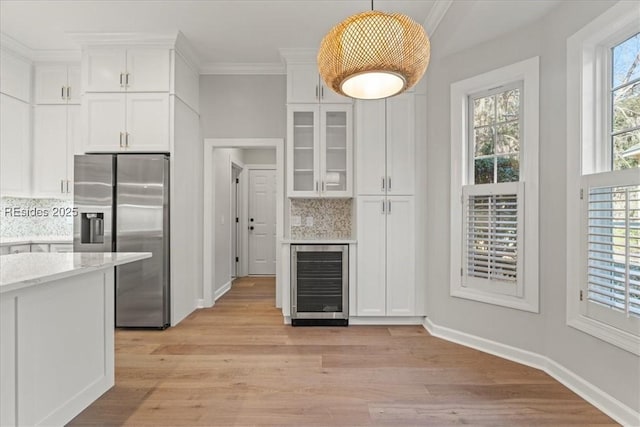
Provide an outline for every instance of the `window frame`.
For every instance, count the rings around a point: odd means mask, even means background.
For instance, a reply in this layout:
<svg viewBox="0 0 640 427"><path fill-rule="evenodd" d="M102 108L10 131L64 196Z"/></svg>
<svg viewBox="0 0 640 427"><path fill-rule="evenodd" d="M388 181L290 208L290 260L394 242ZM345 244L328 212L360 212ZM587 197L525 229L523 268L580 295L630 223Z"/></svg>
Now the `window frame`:
<svg viewBox="0 0 640 427"><path fill-rule="evenodd" d="M538 156L539 134L539 58L537 56L463 80L451 84L450 92L451 106L451 150L450 209L451 215L450 232L451 236L450 259L450 296L457 297L535 313L539 313L538 248ZM464 205L463 188L473 182L472 173L473 169L469 165L471 157L470 118L470 97L503 86L499 92L522 81L521 92L520 144L519 153L519 183L522 187L523 203L525 207L523 224L522 255L518 260L522 268L522 288L510 294L486 287L466 286L464 282L463 265L464 254L463 241L463 211Z"/></svg>
<svg viewBox="0 0 640 427"><path fill-rule="evenodd" d="M589 195L589 183L595 179L602 184L603 176L610 185L629 185L627 177L635 176L635 169L613 171L612 164L611 119L612 115L611 84L611 48L640 31L640 10L634 2L619 2L567 39L567 198L567 232L566 321L568 325L632 353L640 356L640 329L635 334L607 323L605 318L600 318L588 312L587 260L585 210Z"/></svg>

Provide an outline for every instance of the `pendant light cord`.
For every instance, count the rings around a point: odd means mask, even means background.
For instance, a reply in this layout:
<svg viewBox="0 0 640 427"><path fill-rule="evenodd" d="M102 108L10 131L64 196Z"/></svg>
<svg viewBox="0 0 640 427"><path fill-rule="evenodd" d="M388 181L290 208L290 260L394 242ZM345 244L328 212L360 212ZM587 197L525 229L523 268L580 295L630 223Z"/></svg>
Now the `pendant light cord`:
<svg viewBox="0 0 640 427"><path fill-rule="evenodd" d="M374 8L374 0L371 0L371 9L373 12Z"/></svg>

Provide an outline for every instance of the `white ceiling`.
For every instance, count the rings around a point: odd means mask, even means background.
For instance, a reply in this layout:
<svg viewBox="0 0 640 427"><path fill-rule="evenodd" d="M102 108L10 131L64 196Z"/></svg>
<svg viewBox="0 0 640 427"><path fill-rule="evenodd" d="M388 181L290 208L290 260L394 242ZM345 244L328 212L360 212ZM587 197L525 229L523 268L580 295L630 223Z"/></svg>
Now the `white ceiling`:
<svg viewBox="0 0 640 427"><path fill-rule="evenodd" d="M338 22L351 15L371 8L370 0L114 0L107 1L87 0L0 0L0 31L34 51L49 50L78 50L79 46L70 34L77 33L150 33L166 35L181 31L190 42L205 69L220 64L264 65L281 63L279 48L316 48L327 31ZM446 49L453 51L495 37L502 31L511 30L546 13L558 1L536 0L489 1L485 0L454 0L458 8L464 3L460 25L461 31ZM376 0L375 9L406 14L432 31L452 0ZM484 17L491 17L493 25L487 26Z"/></svg>

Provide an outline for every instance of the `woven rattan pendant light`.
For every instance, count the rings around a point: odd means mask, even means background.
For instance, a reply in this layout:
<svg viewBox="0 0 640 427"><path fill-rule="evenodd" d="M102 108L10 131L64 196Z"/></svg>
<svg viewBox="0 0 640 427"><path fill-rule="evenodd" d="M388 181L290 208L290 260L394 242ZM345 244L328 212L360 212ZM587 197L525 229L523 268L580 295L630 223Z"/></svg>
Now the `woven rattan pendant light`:
<svg viewBox="0 0 640 427"><path fill-rule="evenodd" d="M429 40L422 26L407 16L399 13L387 13L373 10L372 0L372 10L351 16L332 28L321 43L317 59L320 74L327 85L340 94L359 99L381 99L398 94L413 86L423 75L428 65L430 54L430 45Z"/></svg>

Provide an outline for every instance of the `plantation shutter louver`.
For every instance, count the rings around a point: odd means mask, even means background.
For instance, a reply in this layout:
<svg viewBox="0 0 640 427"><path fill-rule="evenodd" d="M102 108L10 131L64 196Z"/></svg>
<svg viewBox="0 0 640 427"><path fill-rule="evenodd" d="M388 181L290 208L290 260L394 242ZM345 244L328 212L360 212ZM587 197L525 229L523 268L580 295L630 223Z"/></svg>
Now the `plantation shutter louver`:
<svg viewBox="0 0 640 427"><path fill-rule="evenodd" d="M587 302L611 309L611 316L640 318L640 185L612 185L600 186L593 177L591 185L587 185L588 197L586 201L587 239Z"/></svg>
<svg viewBox="0 0 640 427"><path fill-rule="evenodd" d="M493 184L471 185L463 187L463 244L462 285L510 295L522 296L523 282L523 216L524 184L519 182Z"/></svg>

